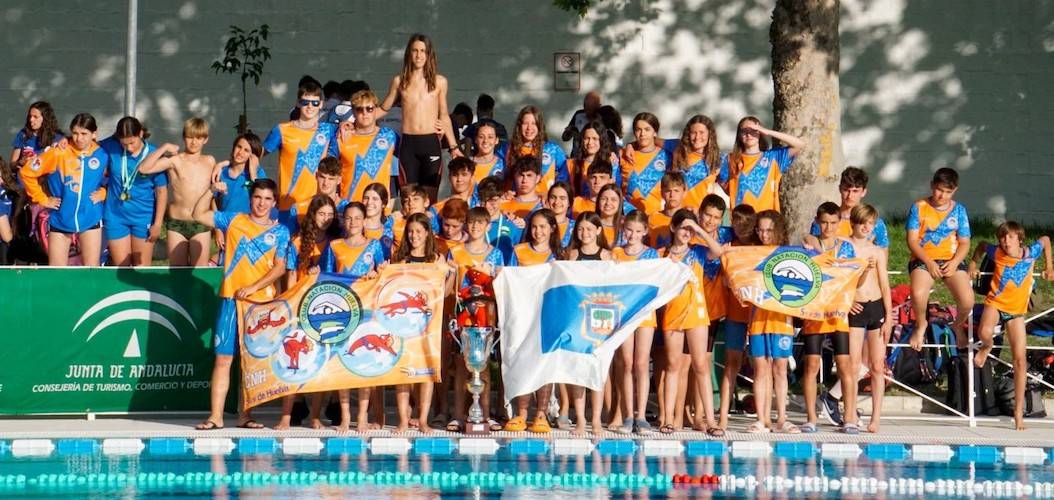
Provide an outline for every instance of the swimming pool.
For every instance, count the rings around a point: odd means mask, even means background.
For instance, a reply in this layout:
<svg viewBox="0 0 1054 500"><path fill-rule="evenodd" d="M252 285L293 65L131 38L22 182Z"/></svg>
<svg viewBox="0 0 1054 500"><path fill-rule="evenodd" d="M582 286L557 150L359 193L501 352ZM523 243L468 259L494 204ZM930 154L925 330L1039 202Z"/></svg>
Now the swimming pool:
<svg viewBox="0 0 1054 500"><path fill-rule="evenodd" d="M1008 497L1054 497L1054 470L1048 450L1037 448L1002 448L991 446L814 444L810 442L755 442L632 440L510 440L438 438L328 438L261 438L233 438L81 439L0 441L0 496L175 496L206 497L232 495L317 498L351 494L358 496L498 496L563 497L570 495L604 496L628 493L638 497L681 497L704 493L746 495L770 492L790 497L826 497L883 494L888 497L953 496Z"/></svg>

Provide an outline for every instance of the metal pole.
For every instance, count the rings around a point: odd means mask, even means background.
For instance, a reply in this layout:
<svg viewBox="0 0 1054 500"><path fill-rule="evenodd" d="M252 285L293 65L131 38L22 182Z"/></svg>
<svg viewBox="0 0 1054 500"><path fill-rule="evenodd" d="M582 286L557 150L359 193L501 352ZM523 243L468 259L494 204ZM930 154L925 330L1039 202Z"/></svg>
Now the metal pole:
<svg viewBox="0 0 1054 500"><path fill-rule="evenodd" d="M125 101L124 111L126 116L135 116L136 90L137 58L137 34L138 0L128 0L128 16L127 39L126 68L126 78Z"/></svg>
<svg viewBox="0 0 1054 500"><path fill-rule="evenodd" d="M964 363L967 370L967 379L968 388L967 395L968 399L967 403L969 427L974 429L977 425L975 402L976 387L975 386L975 371L974 366L975 346L973 341L974 335L972 316L974 311L971 308L965 319L966 323L967 345L967 358Z"/></svg>

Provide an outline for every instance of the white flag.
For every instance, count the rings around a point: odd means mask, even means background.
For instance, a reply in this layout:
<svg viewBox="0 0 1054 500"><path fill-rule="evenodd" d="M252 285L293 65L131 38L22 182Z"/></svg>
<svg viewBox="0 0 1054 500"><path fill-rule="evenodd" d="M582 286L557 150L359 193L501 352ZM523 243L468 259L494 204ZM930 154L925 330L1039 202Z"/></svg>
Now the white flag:
<svg viewBox="0 0 1054 500"><path fill-rule="evenodd" d="M693 274L685 265L666 259L654 259L623 263L608 261L577 262L559 261L544 265L503 268L494 283L499 319L503 379L506 399L528 394L549 383L566 383L602 390L614 354L624 341L649 314L678 295Z"/></svg>

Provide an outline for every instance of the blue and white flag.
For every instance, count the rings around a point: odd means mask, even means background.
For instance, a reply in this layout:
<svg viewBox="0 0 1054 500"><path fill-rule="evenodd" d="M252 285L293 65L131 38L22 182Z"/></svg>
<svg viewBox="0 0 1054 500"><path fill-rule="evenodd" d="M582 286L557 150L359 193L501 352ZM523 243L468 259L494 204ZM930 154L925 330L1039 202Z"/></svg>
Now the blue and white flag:
<svg viewBox="0 0 1054 500"><path fill-rule="evenodd" d="M615 351L648 315L678 295L692 275L687 266L667 259L655 259L621 263L610 261L579 262L557 261L550 264L520 267L504 267L494 283L501 336L502 370L506 399L528 394L549 383L565 383L602 390Z"/></svg>

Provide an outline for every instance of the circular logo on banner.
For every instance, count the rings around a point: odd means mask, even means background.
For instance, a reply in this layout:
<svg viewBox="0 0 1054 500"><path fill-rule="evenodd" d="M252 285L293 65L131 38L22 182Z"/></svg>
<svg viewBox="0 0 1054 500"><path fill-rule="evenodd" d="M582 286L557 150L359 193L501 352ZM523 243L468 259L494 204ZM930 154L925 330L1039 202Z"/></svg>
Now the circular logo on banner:
<svg viewBox="0 0 1054 500"><path fill-rule="evenodd" d="M806 254L800 251L791 250L781 252L770 257L765 263L763 269L764 282L768 292L782 304L789 307L798 307L803 306L811 302L819 292L822 281L822 274L818 265Z"/></svg>
<svg viewBox="0 0 1054 500"><path fill-rule="evenodd" d="M359 325L362 315L361 300L352 290L341 284L333 282L318 282L302 297L298 310L299 323L309 337L324 344L334 344L345 340Z"/></svg>
<svg viewBox="0 0 1054 500"><path fill-rule="evenodd" d="M286 302L273 302L265 304L256 304L249 307L244 318L245 329L242 339L251 356L258 358L267 358L277 351L284 335L288 333L292 324L292 310Z"/></svg>
<svg viewBox="0 0 1054 500"><path fill-rule="evenodd" d="M364 377L375 377L385 374L395 367L403 353L404 342L403 338L392 334L379 324L375 322L362 323L344 343L334 347L343 365L353 374Z"/></svg>
<svg viewBox="0 0 1054 500"><path fill-rule="evenodd" d="M320 371L329 357L330 346L319 343L306 334L304 330L297 329L281 337L281 348L273 358L271 364L272 370L276 377L287 383L302 383L313 379Z"/></svg>

